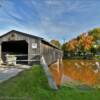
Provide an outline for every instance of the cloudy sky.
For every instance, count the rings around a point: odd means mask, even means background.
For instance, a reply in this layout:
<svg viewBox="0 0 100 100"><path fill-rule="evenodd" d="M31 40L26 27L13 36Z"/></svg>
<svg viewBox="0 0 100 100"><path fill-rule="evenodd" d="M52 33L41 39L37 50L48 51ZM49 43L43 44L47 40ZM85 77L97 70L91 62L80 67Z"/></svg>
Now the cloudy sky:
<svg viewBox="0 0 100 100"><path fill-rule="evenodd" d="M62 43L64 40L68 40L67 41L75 37L81 33L89 30L96 27L100 27L100 0L0 0L0 34L2 34L6 32L14 29L19 31L26 32L30 34L36 35L44 38L48 40L53 39L59 39Z"/></svg>

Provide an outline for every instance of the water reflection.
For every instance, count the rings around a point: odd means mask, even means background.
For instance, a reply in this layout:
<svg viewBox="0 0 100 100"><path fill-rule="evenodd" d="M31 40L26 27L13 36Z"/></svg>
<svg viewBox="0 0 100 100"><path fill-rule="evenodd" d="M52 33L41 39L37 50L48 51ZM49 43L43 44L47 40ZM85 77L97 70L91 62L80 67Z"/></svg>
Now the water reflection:
<svg viewBox="0 0 100 100"><path fill-rule="evenodd" d="M82 83L82 84L93 85L100 84L100 63L99 61L91 60L63 60L61 65L61 61L59 64L57 63L51 65L50 68L50 69L53 74L53 76L57 84L58 85L62 84L61 83L62 77L64 75L71 78L72 80L76 80Z"/></svg>

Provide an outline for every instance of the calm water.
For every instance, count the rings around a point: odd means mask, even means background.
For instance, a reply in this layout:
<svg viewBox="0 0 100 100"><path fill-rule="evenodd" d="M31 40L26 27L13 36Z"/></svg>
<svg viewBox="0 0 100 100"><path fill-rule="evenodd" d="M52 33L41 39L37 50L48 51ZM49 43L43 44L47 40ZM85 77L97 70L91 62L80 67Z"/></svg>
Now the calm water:
<svg viewBox="0 0 100 100"><path fill-rule="evenodd" d="M99 61L91 60L63 60L61 64L61 61L59 64L57 63L51 65L50 68L50 69L57 84L58 85L60 85L63 73L66 77L67 76L69 77L73 80L76 80L82 83L89 85L93 85L100 84L100 63ZM58 66L60 67L57 67Z"/></svg>

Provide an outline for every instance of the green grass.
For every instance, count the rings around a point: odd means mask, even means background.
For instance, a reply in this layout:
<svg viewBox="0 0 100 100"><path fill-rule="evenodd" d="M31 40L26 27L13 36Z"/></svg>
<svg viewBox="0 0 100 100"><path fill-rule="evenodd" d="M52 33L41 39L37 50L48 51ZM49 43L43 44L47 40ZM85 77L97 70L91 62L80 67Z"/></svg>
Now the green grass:
<svg viewBox="0 0 100 100"><path fill-rule="evenodd" d="M13 79L8 80L5 82L0 84L0 98L1 96L0 100L99 100L100 98L100 92L99 88L98 90L95 89L94 91L93 89L87 90L82 90L75 87L74 88L66 86L60 87L59 90L55 91L57 90L52 90L49 86L47 80L47 79L41 66L40 65L36 65L34 66L29 70L28 70L21 72L18 76L11 78Z"/></svg>

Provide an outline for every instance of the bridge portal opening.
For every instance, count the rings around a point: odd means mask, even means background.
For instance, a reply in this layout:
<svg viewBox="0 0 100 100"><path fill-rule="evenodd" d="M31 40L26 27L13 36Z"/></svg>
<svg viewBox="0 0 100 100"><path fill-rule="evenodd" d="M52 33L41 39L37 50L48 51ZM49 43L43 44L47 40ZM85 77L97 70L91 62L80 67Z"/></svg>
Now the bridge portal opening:
<svg viewBox="0 0 100 100"><path fill-rule="evenodd" d="M26 41L23 40L19 41L8 41L2 42L1 47L2 58L5 63L7 58L6 57L7 53L9 55L14 55L16 58L16 64L28 64L28 60L27 62L28 58L28 43Z"/></svg>

